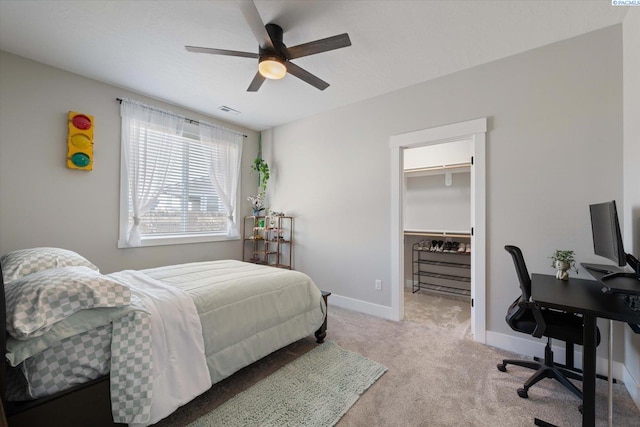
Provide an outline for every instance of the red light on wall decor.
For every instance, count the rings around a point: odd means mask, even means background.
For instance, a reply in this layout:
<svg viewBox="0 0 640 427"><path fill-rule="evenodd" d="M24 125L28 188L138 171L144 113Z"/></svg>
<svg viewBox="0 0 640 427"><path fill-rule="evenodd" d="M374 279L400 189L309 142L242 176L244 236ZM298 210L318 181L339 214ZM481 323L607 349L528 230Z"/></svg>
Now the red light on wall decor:
<svg viewBox="0 0 640 427"><path fill-rule="evenodd" d="M85 115L80 114L76 114L71 120L72 123L74 127L80 130L87 130L91 128L92 124L92 119L91 119Z"/></svg>

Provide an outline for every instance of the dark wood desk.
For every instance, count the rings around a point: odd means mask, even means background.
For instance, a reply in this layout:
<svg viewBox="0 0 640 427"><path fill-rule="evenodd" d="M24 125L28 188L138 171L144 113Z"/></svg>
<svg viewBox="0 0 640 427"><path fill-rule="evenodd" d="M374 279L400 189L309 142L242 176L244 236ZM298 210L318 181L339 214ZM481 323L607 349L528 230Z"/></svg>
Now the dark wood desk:
<svg viewBox="0 0 640 427"><path fill-rule="evenodd" d="M532 274L531 293L531 298L542 307L552 308L583 315L584 323L583 368L583 426L595 426L595 391L596 369L596 348L597 332L596 318L602 318L631 323L640 323L640 312L634 311L625 303L620 295L602 292L602 286L599 282L575 278L571 278L567 281L558 280L554 276L538 274Z"/></svg>

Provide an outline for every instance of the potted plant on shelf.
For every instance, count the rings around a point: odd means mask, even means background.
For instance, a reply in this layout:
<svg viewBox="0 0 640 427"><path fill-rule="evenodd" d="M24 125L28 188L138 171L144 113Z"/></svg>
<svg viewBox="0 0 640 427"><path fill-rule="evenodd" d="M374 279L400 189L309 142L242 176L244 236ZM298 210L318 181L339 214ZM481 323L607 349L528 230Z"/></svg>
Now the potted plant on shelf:
<svg viewBox="0 0 640 427"><path fill-rule="evenodd" d="M556 250L552 256L552 267L557 268L556 278L562 280L568 280L569 277L568 270L573 269L577 274L578 271L574 257L574 251L570 250Z"/></svg>
<svg viewBox="0 0 640 427"><path fill-rule="evenodd" d="M260 212L264 210L264 200L262 194L259 194L255 196L250 196L246 199L251 203L254 217L255 216L260 216Z"/></svg>

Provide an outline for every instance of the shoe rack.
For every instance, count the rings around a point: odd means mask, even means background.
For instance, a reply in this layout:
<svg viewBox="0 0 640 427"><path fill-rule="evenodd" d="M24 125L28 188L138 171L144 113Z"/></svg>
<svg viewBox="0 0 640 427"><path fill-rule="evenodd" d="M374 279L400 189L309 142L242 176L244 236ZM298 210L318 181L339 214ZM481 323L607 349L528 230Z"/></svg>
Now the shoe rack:
<svg viewBox="0 0 640 427"><path fill-rule="evenodd" d="M438 293L470 297L471 293L471 259L470 255L472 250L471 243L471 235L467 233L453 233L440 232L436 233L426 233L414 234L425 238L412 245L412 269L413 275L412 292L415 293L421 290Z"/></svg>

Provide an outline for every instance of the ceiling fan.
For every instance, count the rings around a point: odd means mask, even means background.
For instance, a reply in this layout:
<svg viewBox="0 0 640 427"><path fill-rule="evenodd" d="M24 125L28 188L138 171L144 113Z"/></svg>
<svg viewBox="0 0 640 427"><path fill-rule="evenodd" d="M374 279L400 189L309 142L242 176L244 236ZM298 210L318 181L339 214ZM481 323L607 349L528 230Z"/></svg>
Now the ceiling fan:
<svg viewBox="0 0 640 427"><path fill-rule="evenodd" d="M247 91L254 92L258 90L266 79L281 79L288 73L293 75L320 90L326 89L330 84L291 62L291 60L302 57L350 46L351 42L347 33L342 34L290 47L286 46L283 42L283 29L276 24L272 23L264 25L253 0L241 2L241 10L259 44L259 52L255 53L203 47L185 46L186 50L190 52L243 57L259 59L258 70Z"/></svg>

